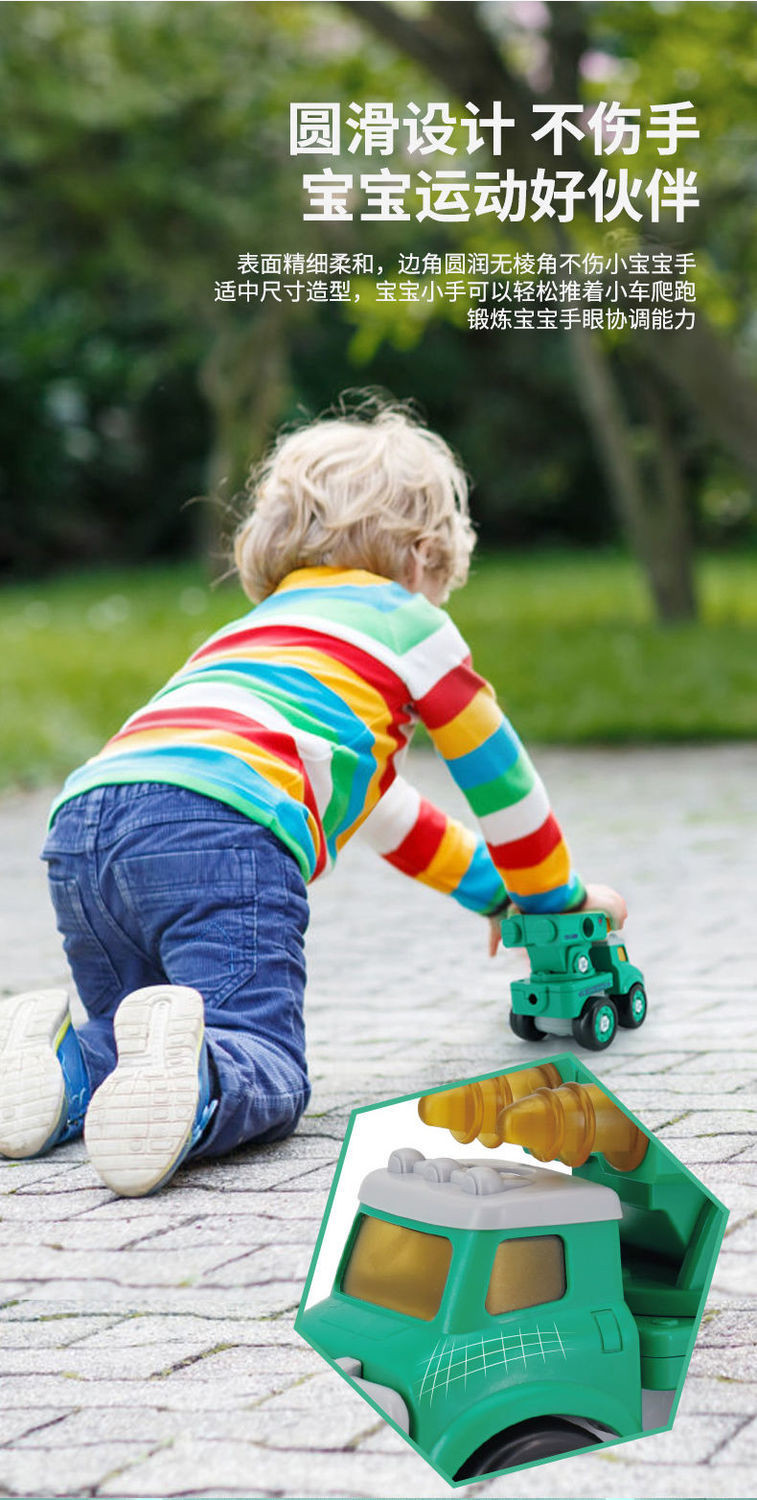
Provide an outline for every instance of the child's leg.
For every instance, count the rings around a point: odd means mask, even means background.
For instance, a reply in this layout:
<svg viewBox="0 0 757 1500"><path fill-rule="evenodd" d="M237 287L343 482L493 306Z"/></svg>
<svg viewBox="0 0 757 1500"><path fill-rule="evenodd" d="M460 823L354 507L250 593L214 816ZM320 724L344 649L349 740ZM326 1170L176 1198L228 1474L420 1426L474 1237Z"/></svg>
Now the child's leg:
<svg viewBox="0 0 757 1500"><path fill-rule="evenodd" d="M117 1064L112 1022L121 1000L133 990L155 983L165 983L165 976L152 958L118 927L106 909L99 890L99 857L97 847L103 797L102 791L96 791L64 805L48 838L43 855L47 862L49 890L74 983L89 1019L76 1031L92 1093Z"/></svg>
<svg viewBox="0 0 757 1500"><path fill-rule="evenodd" d="M94 1072L113 1066L112 1015L125 990L159 982L193 987L203 994L211 1089L219 1104L197 1153L220 1154L247 1140L282 1138L293 1130L309 1098L302 1010L305 977L304 936L308 915L306 891L296 860L272 833L222 804L178 788L143 785L105 788L87 796L92 858L77 865L78 879L72 892L70 835L62 809L45 851L52 882L64 882L68 907L81 911L96 943L66 934L69 958L91 1020L80 1033Z"/></svg>
<svg viewBox="0 0 757 1500"><path fill-rule="evenodd" d="M304 937L309 913L305 886L295 859L268 830L241 816L239 824L220 807L221 819L185 828L185 837L194 846L176 856L170 898L170 921L160 914L164 862L152 856L120 863L119 873L148 924L162 971L171 983L198 988L205 1001L205 1038L209 1054L211 1090L219 1105L195 1155L220 1155L247 1141L282 1139L294 1130L309 1099L303 1013L305 981ZM185 861L189 861L189 875L180 874Z"/></svg>
<svg viewBox="0 0 757 1500"><path fill-rule="evenodd" d="M255 834L259 874L254 920L254 939L240 984L223 999L206 998L205 1017L207 1043L218 1083L219 1108L196 1155L219 1155L248 1140L270 1141L284 1138L294 1130L310 1096L306 1059L303 1008L306 974L303 942L309 914L305 885L296 862L272 834L260 827ZM185 956L166 953L165 962L172 972L182 971Z"/></svg>
<svg viewBox="0 0 757 1500"><path fill-rule="evenodd" d="M80 1133L90 1096L116 1065L113 1018L121 999L130 991L165 978L150 958L112 925L97 892L96 843L101 797L96 793L75 800L63 810L45 852L50 864L50 888L59 927L76 986L89 1016L86 1025L74 1033L65 991L35 990L0 1001L0 1072L11 1081L0 1093L0 1154L28 1158Z"/></svg>
<svg viewBox="0 0 757 1500"><path fill-rule="evenodd" d="M60 856L54 863L55 875L50 875L49 888L74 984L89 1018L76 1032L83 1056L91 1090L95 1091L117 1064L113 1027L114 1014L125 995L149 984L165 982L165 976L147 957L138 954L109 930L102 931L102 918L92 900L89 877L78 857L72 855L67 860Z"/></svg>

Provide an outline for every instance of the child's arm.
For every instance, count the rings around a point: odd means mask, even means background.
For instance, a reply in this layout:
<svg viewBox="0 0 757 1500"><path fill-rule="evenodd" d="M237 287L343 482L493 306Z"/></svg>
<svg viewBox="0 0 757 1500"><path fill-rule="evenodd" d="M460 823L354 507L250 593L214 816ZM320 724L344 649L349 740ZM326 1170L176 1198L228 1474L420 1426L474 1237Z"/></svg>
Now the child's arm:
<svg viewBox="0 0 757 1500"><path fill-rule="evenodd" d="M572 869L568 847L550 805L547 792L515 730L500 710L492 686L476 673L467 654L444 674L433 687L414 704L434 743L477 818L492 861L514 903L525 912L565 911L582 906L586 896L584 884Z"/></svg>
<svg viewBox="0 0 757 1500"><path fill-rule="evenodd" d="M415 644L402 655L402 672L415 710L479 822L488 857L512 902L525 912L555 912L577 909L585 903L587 891L579 876L573 871L567 844L549 803L547 792L515 730L499 708L492 686L473 669L468 646L447 614L416 593L413 598ZM499 903L477 904L476 909L489 915ZM422 823L406 835L411 845L426 824ZM406 845L400 852L408 861L413 850ZM432 867L420 879L434 874Z"/></svg>
<svg viewBox="0 0 757 1500"><path fill-rule="evenodd" d="M464 906L483 914L494 913L508 904L508 892L492 862L484 840L434 805L401 776L397 776L362 826L361 832L368 843L395 868L443 892L451 894Z"/></svg>
<svg viewBox="0 0 757 1500"><path fill-rule="evenodd" d="M363 825L366 838L396 868L456 898L463 905L485 915L497 915L510 901L528 913L574 910L586 903L587 889L572 869L568 849L545 789L515 731L498 706L493 688L473 669L467 645L447 614L417 593L404 612L409 617L402 636L403 651L393 651L389 663L407 686L409 700L479 821L482 833L476 835L432 805L402 778L397 776ZM595 903L615 918L621 911L599 899ZM625 909L621 898L611 891L611 897ZM592 887L593 894L609 889Z"/></svg>

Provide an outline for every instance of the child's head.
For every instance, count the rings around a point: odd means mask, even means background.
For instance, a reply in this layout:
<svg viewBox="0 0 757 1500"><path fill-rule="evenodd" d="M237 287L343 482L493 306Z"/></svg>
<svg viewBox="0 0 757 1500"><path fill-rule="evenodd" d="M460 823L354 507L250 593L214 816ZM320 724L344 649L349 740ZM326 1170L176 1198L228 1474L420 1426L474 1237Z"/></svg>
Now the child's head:
<svg viewBox="0 0 757 1500"><path fill-rule="evenodd" d="M327 416L281 437L249 481L254 508L235 536L235 558L245 592L255 602L267 597L293 569L318 565L363 569L424 591L438 602L465 581L475 537L468 513L466 477L445 441L420 424L406 409L371 402L356 411Z"/></svg>

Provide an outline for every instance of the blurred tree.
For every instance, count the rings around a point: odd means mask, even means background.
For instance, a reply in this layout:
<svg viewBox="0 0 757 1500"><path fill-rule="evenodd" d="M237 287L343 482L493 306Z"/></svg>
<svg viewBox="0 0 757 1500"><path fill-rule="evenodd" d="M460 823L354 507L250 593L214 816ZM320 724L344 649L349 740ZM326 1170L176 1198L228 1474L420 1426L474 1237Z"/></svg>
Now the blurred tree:
<svg viewBox="0 0 757 1500"><path fill-rule="evenodd" d="M255 316L247 318L243 341L213 299L213 275L234 274L237 254L251 225L250 199L264 224L293 225L292 199L278 188L283 149L278 126L297 52L292 35L270 25L266 6L160 4L153 6L7 6L0 64L8 128L0 144L0 206L11 295L2 301L10 359L2 372L8 380L37 366L45 381L39 423L54 448L54 427L64 427L68 468L78 467L78 495L67 516L78 511L71 550L98 551L98 530L113 530L113 482L100 449L119 453L137 474L152 411L168 390L184 390L190 429L187 453L195 458L193 486L186 490L187 463L180 465L182 490L169 484L164 506L154 494L145 514L161 514L169 531L180 501L203 484L203 465L209 441L214 449L210 469L215 485L229 475L234 412L242 408L253 432L263 394L248 347ZM87 500L81 472L93 457L111 502L106 521ZM13 532L21 472L5 483L4 528ZM197 368L214 420L208 423L198 394L187 393L180 371ZM226 343L238 350L235 392L217 373L228 362ZM167 429L159 438L161 471L172 456ZM149 550L150 536L131 535L137 551ZM256 57L256 88L250 89L250 58ZM69 403L54 398L64 385Z"/></svg>
<svg viewBox="0 0 757 1500"><path fill-rule="evenodd" d="M500 541L546 534L551 540L608 538L600 481L575 429L577 415L557 341L548 337L497 359L492 340L484 352L458 328L439 323L424 329L409 361L404 331L382 330L366 366L351 327L335 305L213 302L215 279L236 281L241 250L366 250L363 227L302 224L301 164L288 159L289 98L408 94L423 86L416 69L403 72L390 48L362 48L360 29L341 7L326 14L312 5L91 5L85 8L36 3L6 5L0 74L7 125L0 138L0 216L3 222L0 385L6 395L0 486L0 562L32 569L78 557L138 557L173 548L190 524L202 551L217 552L225 507L279 421L305 404L316 412L347 384L368 380L420 399L461 450L479 482L477 503L485 534ZM545 454L538 396L550 391L552 450ZM180 512L186 497L205 488L220 502ZM369 245L389 245L384 225L376 225Z"/></svg>
<svg viewBox="0 0 757 1500"><path fill-rule="evenodd" d="M502 100L503 114L530 120L533 105L541 101L590 102L587 74L602 75L602 51L606 63L633 62L633 72L623 68L622 103L666 102L672 89L693 92L709 138L703 155L704 213L667 233L675 249L698 247L713 262L721 236L717 205L727 203L732 226L726 253L753 282L754 250L747 226L754 217L754 63L757 22L754 5L534 4L528 7L433 2L416 11L378 0L346 0L349 9L376 33L416 61L462 101ZM681 450L676 435L679 408L673 386L753 485L757 475L757 390L751 373L701 312L694 332L625 339L614 360L602 339L577 327L567 335L581 400L621 526L647 574L660 618L691 618L696 611L690 518ZM510 137L508 162L520 177L555 169L551 154L523 128ZM581 171L587 165L578 142L567 136L561 166ZM633 235L640 248L661 248L661 230L642 222ZM557 249L571 248L581 214L576 225L545 227ZM720 278L713 301L720 312L726 299L732 328L738 311ZM634 423L623 389L629 383L642 419ZM525 9L530 10L529 37L518 24ZM625 379L615 371L619 358L626 370Z"/></svg>
<svg viewBox="0 0 757 1500"><path fill-rule="evenodd" d="M303 402L317 411L347 384L366 380L421 399L431 419L457 444L478 481L475 501L483 535L491 540L604 540L617 534L604 503L607 494L653 585L661 612L671 616L691 609L686 539L693 476L707 497L708 526L731 515L753 465L752 386L726 341L745 349L755 274L749 151L732 122L754 118L749 79L752 6L734 5L457 5L185 3L63 5L36 0L4 5L0 89L7 124L0 135L0 319L4 327L0 368L0 563L36 568L74 557L138 557L179 547L189 527L180 503L206 485L226 505L279 420L294 416ZM467 334L458 310L372 306L368 290L359 305L214 302L213 281L236 281L239 252L375 250L377 262L403 249L482 247L463 226L384 225L302 223L301 162L289 160L287 130L289 99L428 98L429 72L462 97L515 99L521 118L537 93L597 93L584 68L587 55L620 69L624 99L695 94L721 139L702 143L708 197L692 224L703 249L702 299L719 331L606 344L545 333L529 339ZM190 511L197 541L207 552L218 548L219 514L209 506ZM521 226L493 226L498 246L511 249ZM581 407L594 432L594 455L582 438ZM532 164L542 161L538 146L523 132ZM543 225L530 230L542 249Z"/></svg>

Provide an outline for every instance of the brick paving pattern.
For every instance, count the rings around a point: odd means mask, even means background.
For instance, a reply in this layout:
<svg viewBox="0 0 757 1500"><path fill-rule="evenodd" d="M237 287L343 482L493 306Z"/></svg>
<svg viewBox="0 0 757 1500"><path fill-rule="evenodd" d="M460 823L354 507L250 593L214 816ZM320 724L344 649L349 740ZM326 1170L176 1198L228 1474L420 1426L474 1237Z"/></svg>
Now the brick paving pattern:
<svg viewBox="0 0 757 1500"><path fill-rule="evenodd" d="M438 1496L452 1491L375 1413L294 1334L292 1325L350 1108L540 1056L511 1037L506 1019L511 955L488 962L482 922L402 877L353 844L334 875L314 890L309 941L309 1052L314 1089L311 1109L294 1139L277 1146L240 1151L224 1162L190 1165L156 1198L118 1201L96 1178L78 1141L37 1162L0 1164L0 1494L8 1496L213 1497ZM757 1242L757 1149L754 1082L757 1029L754 945L757 827L757 759L753 746L626 751L548 751L538 758L583 873L618 885L630 903L629 950L647 974L651 1013L640 1033L621 1033L608 1053L589 1056L590 1064L731 1209L729 1228L673 1431L466 1488L474 1496L754 1497L757 1442L754 1291ZM0 800L0 941L3 992L66 981L37 856L49 796L33 792ZM459 800L444 770L429 754L415 755L416 783L453 811Z"/></svg>

